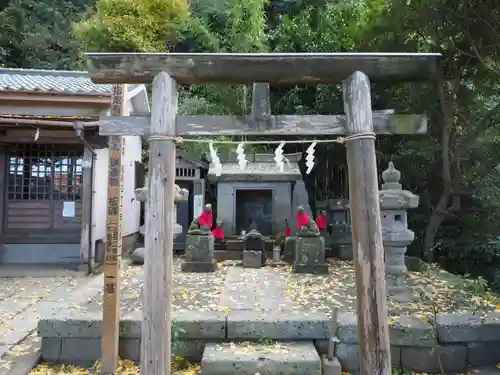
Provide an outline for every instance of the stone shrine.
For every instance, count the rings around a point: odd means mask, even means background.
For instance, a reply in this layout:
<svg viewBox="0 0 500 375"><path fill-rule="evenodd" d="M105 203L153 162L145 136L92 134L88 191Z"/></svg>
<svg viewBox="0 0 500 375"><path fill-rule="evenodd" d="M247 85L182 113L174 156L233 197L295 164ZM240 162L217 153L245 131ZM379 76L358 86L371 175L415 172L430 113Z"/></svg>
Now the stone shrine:
<svg viewBox="0 0 500 375"><path fill-rule="evenodd" d="M180 188L178 185L175 185L174 198L174 203L177 204L177 203L187 201L189 197L189 190ZM143 246L135 249L131 256L132 263L138 265L143 265L144 263L145 252L146 250ZM135 189L135 196L138 202L147 202L148 198L148 187L147 185L142 188ZM177 211L174 206L173 224L172 222L174 238L180 234L181 234L183 230L182 226L177 223L177 217L176 215ZM145 233L145 225L140 226L140 232L144 237ZM148 214L146 207L146 218Z"/></svg>
<svg viewBox="0 0 500 375"><path fill-rule="evenodd" d="M248 268L260 268L264 265L266 256L265 254L266 248L266 240L264 236L259 232L257 230L253 229L243 236L243 267Z"/></svg>
<svg viewBox="0 0 500 375"><path fill-rule="evenodd" d="M201 273L210 272L214 272L216 268L216 262L214 256L214 247L215 239L210 230L212 223L212 208L211 204L206 204L201 215L197 218L195 218L188 229L185 246L185 260L181 265L181 272L197 272Z"/></svg>
<svg viewBox="0 0 500 375"><path fill-rule="evenodd" d="M325 261L325 240L320 234L320 232L317 226L310 216L305 213L305 208L300 205L297 209L297 226L301 226L298 229L295 248L295 256L293 266L293 272L298 273L328 274L328 265ZM299 215L302 215L303 222L299 222Z"/></svg>
<svg viewBox="0 0 500 375"><path fill-rule="evenodd" d="M406 288L405 280L407 272L407 268L405 264L405 255L407 250L407 246L414 240L414 232L408 229L407 220L407 210L418 206L419 202L419 197L408 191L402 189L400 182L401 174L394 166L394 162L389 162L388 169L382 173L383 183L379 192L383 243L385 254L385 266L387 290L388 295L397 300L407 300L412 298Z"/></svg>
<svg viewBox="0 0 500 375"><path fill-rule="evenodd" d="M266 237L275 237L277 233L283 233L285 229L285 219L289 219L292 215L292 199L294 187L302 178L298 164L301 157L301 153L295 154L284 154L285 162L283 173L274 161L274 154L252 154L246 155L248 163L244 170L240 169L234 154L225 159L221 154L222 170L221 176L216 176L212 163L208 173L208 180L216 182L217 196L217 216L223 223L223 227L227 237L238 236L249 228L253 220L256 224L258 231Z"/></svg>

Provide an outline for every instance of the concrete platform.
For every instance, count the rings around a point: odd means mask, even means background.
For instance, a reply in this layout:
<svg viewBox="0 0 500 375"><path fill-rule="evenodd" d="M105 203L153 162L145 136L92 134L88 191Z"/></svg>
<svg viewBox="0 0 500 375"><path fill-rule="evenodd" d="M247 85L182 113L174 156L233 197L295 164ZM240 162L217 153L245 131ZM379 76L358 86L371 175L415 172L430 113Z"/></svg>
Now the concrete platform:
<svg viewBox="0 0 500 375"><path fill-rule="evenodd" d="M243 375L252 374L281 375L321 375L321 360L312 341L307 342L279 342L266 344L245 342L243 343L208 343L206 344L201 364L201 370L203 375Z"/></svg>

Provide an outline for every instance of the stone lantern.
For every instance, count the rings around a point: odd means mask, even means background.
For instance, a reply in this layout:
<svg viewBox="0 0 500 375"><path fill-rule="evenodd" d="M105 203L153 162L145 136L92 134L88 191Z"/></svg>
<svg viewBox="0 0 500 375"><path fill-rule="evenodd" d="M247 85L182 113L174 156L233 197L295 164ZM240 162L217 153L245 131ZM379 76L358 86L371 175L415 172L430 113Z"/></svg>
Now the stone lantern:
<svg viewBox="0 0 500 375"><path fill-rule="evenodd" d="M414 232L408 229L407 220L407 210L418 207L419 197L408 191L402 189L402 185L400 184L401 174L394 166L394 162L390 162L387 170L383 171L382 176L383 183L379 192L380 202L382 233L385 257L385 266L387 289L388 295L396 299L406 299L410 298L405 285L405 279L407 271L405 263L405 255L407 250L407 246L414 240Z"/></svg>
<svg viewBox="0 0 500 375"><path fill-rule="evenodd" d="M174 204L188 200L189 196L189 191L186 189L182 189L177 185L175 185L174 190ZM137 264L144 264L145 248L141 247L134 250L131 257L132 263ZM148 196L148 187L147 185L142 188L136 189L135 194L137 201L142 202L147 202ZM173 215L173 223L172 221L174 239L180 234L182 233L183 229L181 225L177 223L177 210L174 206ZM140 226L140 232L144 237L145 233L145 225ZM145 215L148 215L147 209Z"/></svg>
<svg viewBox="0 0 500 375"><path fill-rule="evenodd" d="M338 255L339 258L343 260L353 260L352 237L349 216L349 203L347 199L338 198L340 199L332 199L328 201L329 221L331 224L331 246Z"/></svg>

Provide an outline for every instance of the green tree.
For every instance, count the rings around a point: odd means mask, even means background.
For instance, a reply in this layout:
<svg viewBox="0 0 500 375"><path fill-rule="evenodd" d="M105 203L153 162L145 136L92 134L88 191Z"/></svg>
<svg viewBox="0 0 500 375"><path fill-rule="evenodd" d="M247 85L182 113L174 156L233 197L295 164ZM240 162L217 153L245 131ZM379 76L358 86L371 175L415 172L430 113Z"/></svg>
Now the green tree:
<svg viewBox="0 0 500 375"><path fill-rule="evenodd" d="M442 52L441 64L434 85L421 85L417 91L414 85L401 85L385 92L396 99L396 104L407 110L427 108L431 119L429 133L432 139L404 140L395 156L401 158L413 173L412 179L423 198L422 209L427 211L422 237L424 254L428 260L433 261L436 250L446 257L456 239L463 241L459 251L463 253L464 247L474 248L478 240L478 231L482 231L484 241L493 232L492 226L498 226L498 221L492 221L492 206L485 211L485 197L495 197L491 180L495 176L485 171L491 171L498 163L498 157L487 158L499 132L498 91L500 36L496 29L500 19L500 5L493 1L473 2L443 0L411 1L393 0L388 5L383 15L370 31L371 38L366 38L365 47L395 51ZM481 185L480 194L474 190ZM417 166L411 164L419 159ZM406 102L400 98L409 98Z"/></svg>
<svg viewBox="0 0 500 375"><path fill-rule="evenodd" d="M91 0L44 0L40 1L32 0L12 0L8 5L0 11L0 17L2 21L0 25L0 66L15 68L64 69L81 69L79 58L79 44L72 36L72 23L80 20L87 9L92 4Z"/></svg>

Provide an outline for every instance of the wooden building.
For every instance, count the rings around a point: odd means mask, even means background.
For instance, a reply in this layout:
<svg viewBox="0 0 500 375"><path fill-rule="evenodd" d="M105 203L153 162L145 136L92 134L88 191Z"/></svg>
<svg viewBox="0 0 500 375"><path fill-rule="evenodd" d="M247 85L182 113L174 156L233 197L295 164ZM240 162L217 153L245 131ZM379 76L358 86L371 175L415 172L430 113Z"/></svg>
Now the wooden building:
<svg viewBox="0 0 500 375"><path fill-rule="evenodd" d="M41 263L90 264L102 256L103 245L106 241L106 219L108 172L108 158L107 137L98 136L99 116L109 115L111 100L111 85L97 85L91 82L86 72L9 69L0 69L0 263ZM123 237L125 249L132 245L139 230L140 204L134 199L134 189L143 184L141 163L142 145L140 136L126 136L125 140L124 165L124 211ZM132 112L149 112L147 92L144 85L130 85L128 92L128 110Z"/></svg>

